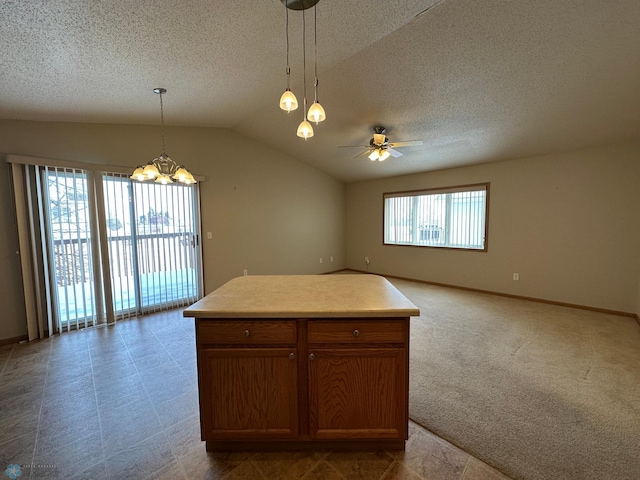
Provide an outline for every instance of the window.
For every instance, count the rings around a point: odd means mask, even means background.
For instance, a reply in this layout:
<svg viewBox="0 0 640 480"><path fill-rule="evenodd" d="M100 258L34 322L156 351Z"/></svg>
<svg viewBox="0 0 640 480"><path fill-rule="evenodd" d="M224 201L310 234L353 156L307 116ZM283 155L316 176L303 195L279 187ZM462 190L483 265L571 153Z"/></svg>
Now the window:
<svg viewBox="0 0 640 480"><path fill-rule="evenodd" d="M454 248L487 251L487 228L489 183L480 184L412 191L384 193L384 244Z"/></svg>

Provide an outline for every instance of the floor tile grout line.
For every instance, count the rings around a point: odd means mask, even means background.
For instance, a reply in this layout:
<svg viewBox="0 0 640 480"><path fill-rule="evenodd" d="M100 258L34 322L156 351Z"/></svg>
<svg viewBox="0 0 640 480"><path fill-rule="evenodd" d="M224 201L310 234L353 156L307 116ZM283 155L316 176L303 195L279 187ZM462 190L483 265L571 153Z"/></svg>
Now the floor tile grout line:
<svg viewBox="0 0 640 480"><path fill-rule="evenodd" d="M325 452L322 457L309 468L304 471L298 478L302 478L318 466L331 452ZM262 470L257 463L255 463L252 459L256 457L259 452L258 452L248 459L246 460L250 462L251 462L258 471L265 477L267 477L265 473Z"/></svg>
<svg viewBox="0 0 640 480"><path fill-rule="evenodd" d="M44 401L44 396L46 385L46 380L48 376L50 359L51 357L51 345L48 345L49 351L47 355L45 371L45 377L42 384L42 390L39 396L39 400L40 404L38 410L38 417L35 429L35 436L32 447L31 458L28 465L34 466L36 449L38 442L41 418ZM12 347L9 355L6 360L5 366L13 356L13 354L17 349L19 344L17 344ZM29 473L29 478L31 478L33 471L31 467ZM28 348L28 343L24 348Z"/></svg>
<svg viewBox="0 0 640 480"><path fill-rule="evenodd" d="M140 371L135 361L132 356L127 343L121 332L118 329L118 334L120 335L127 353L133 364L138 376L140 377L142 386L148 399L153 407L156 418L166 441L172 452L174 458L179 467L184 478L187 478L186 473L182 464L166 432L166 429L161 420L157 409L156 404L150 396L146 386L140 375ZM159 341L152 328L151 332L156 339ZM167 354L166 347L160 342ZM154 474L158 472L157 471L152 473Z"/></svg>
<svg viewBox="0 0 640 480"><path fill-rule="evenodd" d="M346 479L347 477L335 468L330 462L326 462L326 463L328 466L330 468L339 475L343 478Z"/></svg>
<svg viewBox="0 0 640 480"><path fill-rule="evenodd" d="M35 455L40 437L40 428L42 420L42 413L45 401L45 395L48 377L49 377L51 365L50 366L51 358L51 345L49 345L49 353L47 359L47 364L45 372L45 377L43 381L43 386L42 391L40 397L40 407L38 413L38 418L36 428L36 433L34 441L32 456L31 461L32 466L35 462ZM30 468L29 477L31 479L33 475L33 468Z"/></svg>
<svg viewBox="0 0 640 480"><path fill-rule="evenodd" d="M384 472L382 474L379 478L379 480L385 480L385 478L388 474L393 468L394 466L399 464L400 463L398 459L396 458L394 458L394 459Z"/></svg>
<svg viewBox="0 0 640 480"><path fill-rule="evenodd" d="M469 465L471 462L471 457L470 455L468 459L467 457L467 461L463 470L460 476L457 480L463 480L468 469Z"/></svg>
<svg viewBox="0 0 640 480"><path fill-rule="evenodd" d="M92 351L87 342L87 344L90 364L92 375L93 388L95 397L99 428L100 428L100 435L102 447L102 462L103 462L107 473L107 477L112 479L111 472L109 466L107 462L106 453L104 433L102 415L100 406L98 402L96 383L93 358Z"/></svg>
<svg viewBox="0 0 640 480"><path fill-rule="evenodd" d="M0 375L4 374L4 372L9 361L12 356L13 352L16 347L17 344L13 345L12 344L9 353L3 363L2 368L1 370L0 368Z"/></svg>
<svg viewBox="0 0 640 480"><path fill-rule="evenodd" d="M426 480L424 476L420 474L413 469L402 460L396 457L396 461L413 474L420 479ZM406 452L406 448L411 444L411 445L417 441L415 435L411 435L405 444L405 450L402 451L402 453ZM427 431L423 426L419 426L420 429ZM440 438L433 434L437 441ZM442 444L443 447L447 445ZM459 478L455 480L460 480Z"/></svg>

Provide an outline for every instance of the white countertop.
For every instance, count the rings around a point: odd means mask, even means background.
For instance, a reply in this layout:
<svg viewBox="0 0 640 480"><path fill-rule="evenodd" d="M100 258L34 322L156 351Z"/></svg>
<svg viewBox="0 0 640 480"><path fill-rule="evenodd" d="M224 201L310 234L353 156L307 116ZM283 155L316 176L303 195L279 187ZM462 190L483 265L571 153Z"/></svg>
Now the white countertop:
<svg viewBox="0 0 640 480"><path fill-rule="evenodd" d="M294 318L401 317L416 316L420 314L419 309L389 282L384 277L368 274L340 274L336 275L253 275L234 278L216 290L183 311L184 317L209 318Z"/></svg>

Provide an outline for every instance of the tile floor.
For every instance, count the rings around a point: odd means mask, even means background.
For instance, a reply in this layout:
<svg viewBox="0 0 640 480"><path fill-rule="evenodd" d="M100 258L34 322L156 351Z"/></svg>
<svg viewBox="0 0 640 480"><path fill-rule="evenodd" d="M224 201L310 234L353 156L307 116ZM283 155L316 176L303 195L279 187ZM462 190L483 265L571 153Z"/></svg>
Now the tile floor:
<svg viewBox="0 0 640 480"><path fill-rule="evenodd" d="M116 326L76 331L33 343L0 346L0 470L10 464L19 466L20 479L59 478L88 479L269 479L340 480L344 479L465 480L508 480L506 476L412 422L405 452L312 452L208 453L200 440L193 319L184 319L178 310L119 322Z"/></svg>

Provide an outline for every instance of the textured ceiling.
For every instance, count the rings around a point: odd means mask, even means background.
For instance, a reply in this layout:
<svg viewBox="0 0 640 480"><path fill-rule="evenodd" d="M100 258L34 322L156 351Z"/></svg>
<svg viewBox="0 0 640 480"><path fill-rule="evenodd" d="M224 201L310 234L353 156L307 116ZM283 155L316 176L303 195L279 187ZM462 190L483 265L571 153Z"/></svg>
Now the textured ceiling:
<svg viewBox="0 0 640 480"><path fill-rule="evenodd" d="M138 124L158 124L158 99L150 90L159 85L169 90L164 97L166 124L229 128L256 139L347 182L623 142L640 141L640 2L636 0L394 0L321 0L317 6L319 97L327 112L327 120L315 128L316 135L305 142L294 135L302 116L301 109L286 115L276 104L286 84L284 8L280 0L237 2L209 0L18 0L0 0L0 118L9 119ZM373 163L365 157L353 158L361 150L336 147L367 144L375 124L385 125L391 141L424 140L424 146L403 148L404 157ZM292 90L302 99L301 12L290 11ZM307 98L313 100L313 11L307 11Z"/></svg>

